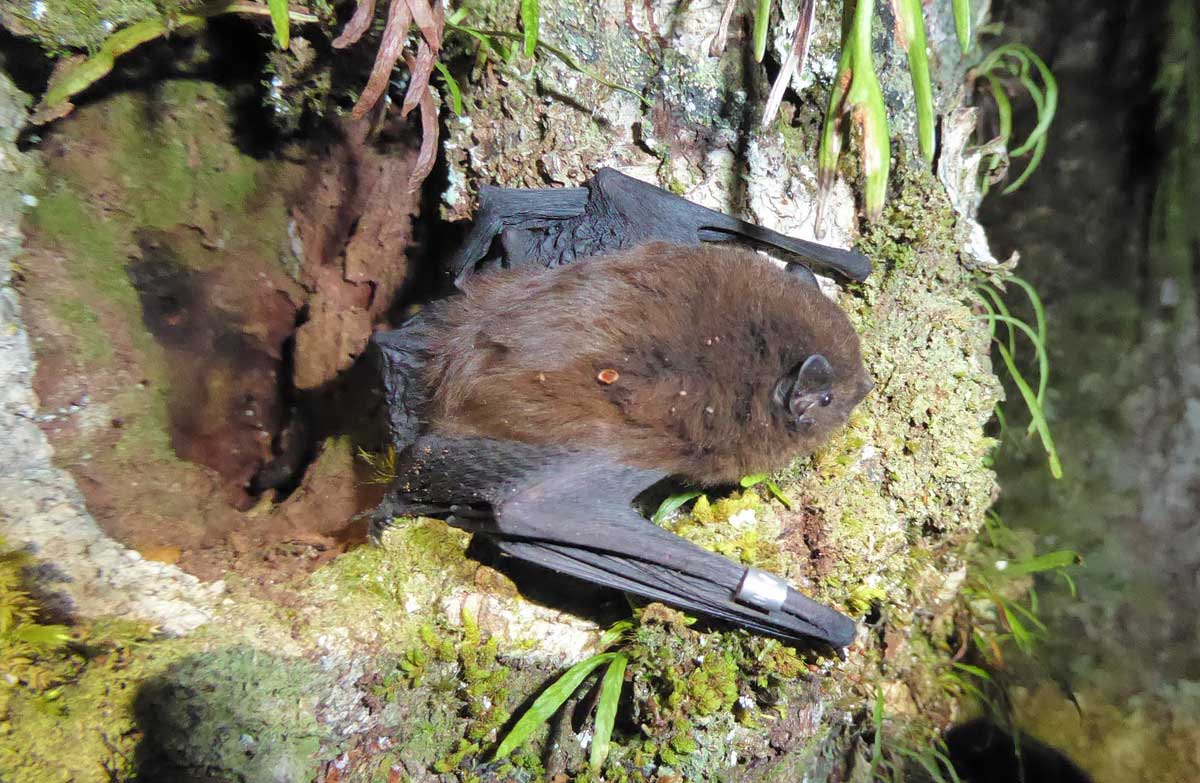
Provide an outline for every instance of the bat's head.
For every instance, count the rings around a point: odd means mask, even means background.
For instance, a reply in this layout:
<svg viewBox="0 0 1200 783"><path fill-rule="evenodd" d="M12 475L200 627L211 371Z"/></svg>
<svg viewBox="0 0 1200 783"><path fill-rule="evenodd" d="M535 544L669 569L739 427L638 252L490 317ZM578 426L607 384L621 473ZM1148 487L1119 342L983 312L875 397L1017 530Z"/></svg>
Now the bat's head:
<svg viewBox="0 0 1200 783"><path fill-rule="evenodd" d="M863 369L858 357L846 357L845 366L839 372L823 353L812 353L778 379L774 386L771 403L776 417L782 421L785 428L806 440L823 438L847 420L851 411L873 387L873 382Z"/></svg>

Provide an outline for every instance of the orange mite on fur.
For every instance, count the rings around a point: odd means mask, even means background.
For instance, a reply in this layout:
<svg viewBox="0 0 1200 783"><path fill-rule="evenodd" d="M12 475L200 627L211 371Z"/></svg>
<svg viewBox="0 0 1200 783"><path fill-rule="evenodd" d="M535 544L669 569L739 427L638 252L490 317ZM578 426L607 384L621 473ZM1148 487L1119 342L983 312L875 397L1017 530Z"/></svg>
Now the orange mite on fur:
<svg viewBox="0 0 1200 783"><path fill-rule="evenodd" d="M608 368L600 371L597 376L597 380L603 384L609 385L615 382L619 379L619 374L615 369Z"/></svg>

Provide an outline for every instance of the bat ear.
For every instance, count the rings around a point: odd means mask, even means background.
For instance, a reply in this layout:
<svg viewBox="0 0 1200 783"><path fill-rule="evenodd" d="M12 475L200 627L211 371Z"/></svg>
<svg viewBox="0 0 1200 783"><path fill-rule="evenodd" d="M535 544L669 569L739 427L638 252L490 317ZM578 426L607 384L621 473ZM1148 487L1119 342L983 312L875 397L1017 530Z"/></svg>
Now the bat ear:
<svg viewBox="0 0 1200 783"><path fill-rule="evenodd" d="M795 389L799 391L813 391L827 389L833 384L834 377L833 368L825 357L818 353L807 358L800 367L797 374Z"/></svg>
<svg viewBox="0 0 1200 783"><path fill-rule="evenodd" d="M786 270L794 279L818 289L819 285L815 276L811 269L800 263L787 263Z"/></svg>

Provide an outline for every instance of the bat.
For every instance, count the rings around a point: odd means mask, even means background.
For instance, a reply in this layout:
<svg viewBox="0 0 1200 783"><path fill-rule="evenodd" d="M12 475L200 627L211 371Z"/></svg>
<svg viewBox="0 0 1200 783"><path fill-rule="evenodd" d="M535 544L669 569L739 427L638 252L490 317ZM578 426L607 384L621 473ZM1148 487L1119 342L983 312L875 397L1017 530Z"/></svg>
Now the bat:
<svg viewBox="0 0 1200 783"><path fill-rule="evenodd" d="M729 218L639 181L604 169L583 188L484 191L475 225L451 265L462 292L430 305L396 330L378 333L373 340L389 405L390 428L398 453L396 480L371 522L376 536L395 516L430 515L494 540L501 553L787 640L816 639L840 648L852 642L856 627L848 617L803 596L777 577L709 552L653 524L633 507L634 497L668 476L702 486L733 482L748 474L776 470L815 448L840 426L871 388L856 333L844 313L815 286L810 274L791 274L748 249L714 243L742 239L782 249L859 280L869 272L869 262L857 253L814 245Z"/></svg>
<svg viewBox="0 0 1200 783"><path fill-rule="evenodd" d="M990 720L977 718L952 727L945 735L946 750L958 775L966 783L1009 783L1023 780L1032 783L1092 783L1092 778L1061 751L1023 733L1016 736Z"/></svg>

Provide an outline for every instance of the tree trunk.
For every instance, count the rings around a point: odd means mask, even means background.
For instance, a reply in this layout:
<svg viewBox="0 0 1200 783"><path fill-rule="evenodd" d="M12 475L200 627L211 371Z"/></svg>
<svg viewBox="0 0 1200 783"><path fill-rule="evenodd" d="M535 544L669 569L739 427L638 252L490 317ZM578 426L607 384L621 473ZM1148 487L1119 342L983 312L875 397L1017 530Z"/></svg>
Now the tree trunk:
<svg viewBox="0 0 1200 783"><path fill-rule="evenodd" d="M856 616L861 632L843 662L733 632L697 633L679 614L648 608L620 646L631 660L608 779L863 780L867 773L873 709L880 693L889 737L919 746L955 717L957 703L938 680L957 638L953 615L966 574L964 554L996 492L983 429L999 393L989 359L989 330L969 306L973 276L994 264L975 218L977 158L963 152L974 117L960 106L964 73L947 2L926 8L942 144L935 174L917 158L909 77L887 3L875 8L875 58L896 137L890 198L877 224L859 220L854 153L849 153L817 223L816 146L841 43L837 4L820 3L810 59L770 128L760 128L762 106L796 24L791 3L773 18L766 66L750 57L748 10L736 7L723 55L710 56L724 4L543 1L539 57L471 63L475 39L454 37L443 60L466 67L464 115L446 117L444 216L466 220L478 185L567 186L607 165L776 230L864 250L876 265L868 283L844 287L822 280L860 331L875 390L831 443L780 478L791 509L755 488L729 499L707 497L668 524L701 543L767 563L804 592ZM584 745L567 721L552 724L553 746L542 755L538 742L516 752L517 771L485 762L509 721L552 676L594 651L607 618L586 595L572 608L526 575L523 598L509 577L467 555L465 534L422 520L389 534L382 548L360 546L312 574L265 585L239 577L203 584L174 566L149 562L96 526L72 478L75 455L54 465L46 438L30 419L37 411L28 341L11 295L2 314L14 326L2 345L20 369L5 388L4 444L23 459L6 465L1 529L13 545L30 546L47 566L34 581L110 654L73 672L52 698L70 721L47 720L33 694L5 703L15 732L0 737L0 763L20 764L13 779L104 779L203 772L239 780L466 780L587 775ZM315 262L351 292L326 308L334 325L364 288L303 234L324 227L319 211L269 211L279 172L237 154L229 138L231 96L180 80L154 96L102 95L59 126L101 145L156 132L166 153L120 168L123 209L95 223L115 235L113 256L42 205L32 208L37 259L73 262L86 272L105 259L118 274L89 290L104 326L134 345L155 345L125 271L125 245L149 225L216 269L235 269L242 259L203 255L224 252L209 224L196 226L135 186L184 150L170 176L192 184L213 160L219 173L245 166L265 193L240 234L263 235L289 249L312 283ZM292 504L323 500L319 486L356 496L354 442L349 434L326 443ZM46 167L52 206L87 216L90 178L63 174L72 145ZM481 29L514 30L512 3L479 2L462 23ZM212 479L211 472L168 453L163 460L181 483ZM5 236L15 235L21 192L4 190ZM327 379L347 363L338 341L314 377ZM179 635L164 639L143 625L110 627L100 614L148 622ZM187 184L197 204L227 204L224 192L211 197ZM235 534L267 523L252 513L236 519ZM167 437L147 410L151 446ZM590 697L581 693L575 720L585 723ZM372 236L389 237L390 221L376 220ZM133 129L110 125L117 106ZM548 49L556 46L582 67L568 66ZM173 495L155 486L150 505ZM3 154L20 160L9 138Z"/></svg>

